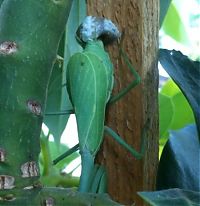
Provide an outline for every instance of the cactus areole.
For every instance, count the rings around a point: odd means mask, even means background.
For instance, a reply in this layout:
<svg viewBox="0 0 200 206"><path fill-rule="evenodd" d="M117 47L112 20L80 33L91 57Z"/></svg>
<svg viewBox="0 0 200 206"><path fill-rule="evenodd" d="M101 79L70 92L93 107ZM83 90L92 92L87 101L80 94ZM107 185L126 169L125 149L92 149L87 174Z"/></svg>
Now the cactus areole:
<svg viewBox="0 0 200 206"><path fill-rule="evenodd" d="M60 39L65 27L71 5L72 0L16 0L4 0L0 6L0 201L14 201L18 194L14 192L19 189L25 190L38 187L39 176L38 159L40 150L39 139L45 106L48 84L52 69L55 60Z"/></svg>

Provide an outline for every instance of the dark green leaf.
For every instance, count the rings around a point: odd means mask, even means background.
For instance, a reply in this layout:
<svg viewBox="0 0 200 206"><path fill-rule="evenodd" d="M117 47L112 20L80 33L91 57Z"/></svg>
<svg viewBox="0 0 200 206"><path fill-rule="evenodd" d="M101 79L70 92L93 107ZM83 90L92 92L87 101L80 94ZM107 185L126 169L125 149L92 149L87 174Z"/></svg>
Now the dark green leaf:
<svg viewBox="0 0 200 206"><path fill-rule="evenodd" d="M149 205L156 206L195 206L199 206L200 202L200 193L198 192L187 190L177 189L178 188L174 189L164 190L152 192L141 192L137 193L147 202L151 204Z"/></svg>
<svg viewBox="0 0 200 206"><path fill-rule="evenodd" d="M170 137L163 150L159 165L157 177L157 190L173 188L178 188L197 191L200 191L200 164L199 166L200 158L200 146L198 140L196 125L190 125L178 131L170 131Z"/></svg>
<svg viewBox="0 0 200 206"><path fill-rule="evenodd" d="M172 51L164 49L160 49L159 58L160 63L161 63L164 68L176 83L182 91L185 96L190 104L193 110L199 134L199 138L200 136L200 103L199 105L200 99L200 62L191 60L186 56L181 53L181 52L173 50Z"/></svg>
<svg viewBox="0 0 200 206"><path fill-rule="evenodd" d="M0 0L0 8L1 6L1 5L4 0Z"/></svg>

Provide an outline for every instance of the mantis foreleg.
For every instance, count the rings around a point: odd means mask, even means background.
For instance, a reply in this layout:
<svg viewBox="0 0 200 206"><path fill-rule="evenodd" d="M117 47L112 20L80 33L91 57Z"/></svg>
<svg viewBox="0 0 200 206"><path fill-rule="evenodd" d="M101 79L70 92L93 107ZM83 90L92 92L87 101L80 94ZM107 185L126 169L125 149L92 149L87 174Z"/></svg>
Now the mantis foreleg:
<svg viewBox="0 0 200 206"><path fill-rule="evenodd" d="M143 157L144 153L144 148L145 132L143 131L141 143L140 147L140 151L139 152L135 150L135 149L125 142L123 138L121 137L110 128L106 126L104 128L105 133L109 134L110 136L126 149L137 159L141 159Z"/></svg>

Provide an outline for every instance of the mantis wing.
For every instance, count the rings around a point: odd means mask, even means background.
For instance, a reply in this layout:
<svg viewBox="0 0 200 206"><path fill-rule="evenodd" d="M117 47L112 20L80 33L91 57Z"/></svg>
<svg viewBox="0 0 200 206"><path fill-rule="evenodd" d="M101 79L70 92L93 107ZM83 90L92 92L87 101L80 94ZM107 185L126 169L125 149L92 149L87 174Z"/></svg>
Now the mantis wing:
<svg viewBox="0 0 200 206"><path fill-rule="evenodd" d="M98 52L96 53L92 52L88 49L87 49L81 53L77 53L71 57L68 64L67 73L67 87L70 97L72 103L74 107L78 128L80 152L87 150L93 155L95 155L99 148L103 138L104 125L105 113L106 104L109 98L112 87L112 78L113 80L112 71L112 64L106 64L105 62L109 62L108 55L100 46L99 48L102 52L102 54L97 56Z"/></svg>

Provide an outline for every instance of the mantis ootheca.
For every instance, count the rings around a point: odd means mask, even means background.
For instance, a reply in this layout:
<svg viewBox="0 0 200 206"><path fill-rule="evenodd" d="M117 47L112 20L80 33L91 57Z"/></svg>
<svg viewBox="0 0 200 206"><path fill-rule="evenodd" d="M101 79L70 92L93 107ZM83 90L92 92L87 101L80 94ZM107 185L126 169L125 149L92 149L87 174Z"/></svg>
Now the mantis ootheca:
<svg viewBox="0 0 200 206"><path fill-rule="evenodd" d="M132 67L125 53L121 49L121 53L135 78L132 83L114 97L111 97L111 93L113 88L113 66L108 54L104 49L104 45L111 43L120 38L120 33L115 25L109 20L104 18L88 16L79 27L77 31L77 39L83 48L83 51L75 54L70 58L67 68L67 90L74 109L74 112L76 116L78 130L79 146L76 145L71 151L77 150L79 147L82 163L82 170L80 180L79 192L87 192L91 191L92 179L94 168L94 159L99 149L103 139L104 133L105 131L127 149L138 159L142 157L144 152L143 145L144 142L142 140L140 153L136 151L131 147L113 131L108 127L104 125L106 105L116 101L127 93L140 82L140 78L136 71Z"/></svg>

